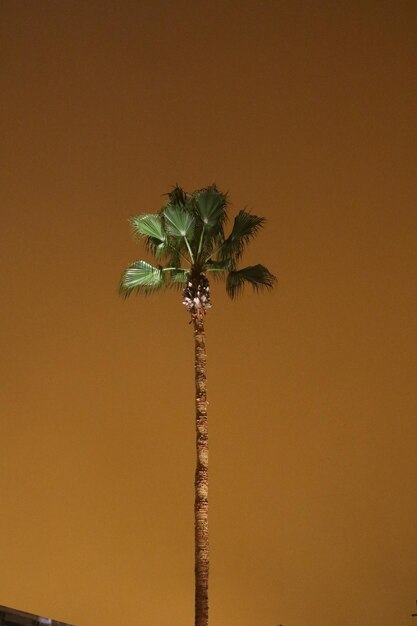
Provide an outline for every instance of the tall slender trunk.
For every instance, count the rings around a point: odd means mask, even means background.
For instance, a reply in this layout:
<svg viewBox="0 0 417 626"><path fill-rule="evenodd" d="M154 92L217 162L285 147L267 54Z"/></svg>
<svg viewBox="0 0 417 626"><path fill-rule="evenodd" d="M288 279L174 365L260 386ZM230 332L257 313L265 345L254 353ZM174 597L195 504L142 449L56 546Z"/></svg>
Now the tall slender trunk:
<svg viewBox="0 0 417 626"><path fill-rule="evenodd" d="M206 373L206 356L204 322L202 314L193 317L195 354L195 394L196 416L196 446L197 460L195 478L195 503L194 507L195 521L195 626L208 626L208 587L209 565L208 518L208 433L207 410Z"/></svg>

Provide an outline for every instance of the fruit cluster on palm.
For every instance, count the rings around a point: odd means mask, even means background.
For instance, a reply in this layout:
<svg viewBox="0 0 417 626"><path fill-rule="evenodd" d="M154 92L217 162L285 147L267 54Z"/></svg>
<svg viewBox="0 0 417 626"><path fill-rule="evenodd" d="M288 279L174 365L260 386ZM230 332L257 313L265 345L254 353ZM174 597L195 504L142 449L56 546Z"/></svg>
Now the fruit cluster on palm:
<svg viewBox="0 0 417 626"><path fill-rule="evenodd" d="M196 441L197 462L195 481L195 626L208 626L208 577L209 569L208 546L208 441L207 418L206 361L204 315L211 306L210 287L210 277L226 279L226 292L233 299L240 293L245 284L250 284L256 291L272 287L276 279L267 268L259 264L238 269L238 264L246 246L264 224L266 220L242 209L237 215L229 234L225 234L228 200L226 194L220 192L214 184L189 194L177 186L169 193L166 205L157 213L146 213L130 219L134 235L144 240L146 248L155 260L155 265L143 260L134 261L123 273L120 283L120 294L126 297L133 293L148 295L168 287L182 288L182 301L190 315L194 331L195 371Z"/></svg>

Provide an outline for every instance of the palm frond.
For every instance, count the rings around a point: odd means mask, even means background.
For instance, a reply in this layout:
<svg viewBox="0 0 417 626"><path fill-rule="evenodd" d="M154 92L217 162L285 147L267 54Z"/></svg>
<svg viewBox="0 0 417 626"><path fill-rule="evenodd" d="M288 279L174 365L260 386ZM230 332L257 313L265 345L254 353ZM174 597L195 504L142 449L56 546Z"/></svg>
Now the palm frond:
<svg viewBox="0 0 417 626"><path fill-rule="evenodd" d="M229 257L233 257L238 261L241 257L246 244L254 237L263 225L265 221L265 218L254 215L242 209L235 218L233 227L231 233L224 241L219 251L219 258L223 259Z"/></svg>
<svg viewBox="0 0 417 626"><path fill-rule="evenodd" d="M198 214L206 228L211 230L215 225L220 226L225 221L227 200L225 195L212 188L208 188L197 192L194 197L197 214Z"/></svg>
<svg viewBox="0 0 417 626"><path fill-rule="evenodd" d="M177 206L168 206L164 211L165 222L167 231L175 238L187 238L191 240L194 234L195 222L195 218L181 207Z"/></svg>
<svg viewBox="0 0 417 626"><path fill-rule="evenodd" d="M168 195L169 201L168 199L168 204L172 205L183 206L187 203L187 193L180 187L176 184L169 193L164 195Z"/></svg>
<svg viewBox="0 0 417 626"><path fill-rule="evenodd" d="M244 287L245 283L250 283L255 291L259 291L263 289L271 289L276 281L276 278L265 266L258 264L254 266L248 266L239 270L233 270L228 273L226 284L226 290L231 299L233 299L239 295Z"/></svg>
<svg viewBox="0 0 417 626"><path fill-rule="evenodd" d="M157 214L142 214L142 215L131 217L130 220L133 234L138 237L145 238L145 246L157 260L167 256L169 249L169 244L163 221L161 215Z"/></svg>
<svg viewBox="0 0 417 626"><path fill-rule="evenodd" d="M142 237L149 237L163 243L166 239L166 233L165 233L162 221L161 216L157 214L142 214L142 215L131 217L130 221L133 233L137 236Z"/></svg>
<svg viewBox="0 0 417 626"><path fill-rule="evenodd" d="M164 282L164 278L162 268L153 266L145 261L139 260L131 264L122 275L119 287L119 293L126 298L134 291L146 295L155 292L163 286Z"/></svg>

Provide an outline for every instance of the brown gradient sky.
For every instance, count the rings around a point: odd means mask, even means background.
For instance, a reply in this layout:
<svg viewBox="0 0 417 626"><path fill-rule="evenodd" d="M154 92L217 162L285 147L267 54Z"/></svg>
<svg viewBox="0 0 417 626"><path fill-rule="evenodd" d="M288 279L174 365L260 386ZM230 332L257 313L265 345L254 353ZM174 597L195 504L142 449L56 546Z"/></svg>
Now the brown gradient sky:
<svg viewBox="0 0 417 626"><path fill-rule="evenodd" d="M415 1L202 1L4 0L0 4L2 322L0 500L0 603L83 626L129 623L141 626L185 626L193 623L193 486L194 456L192 332L179 298L173 291L150 299L121 301L115 289L123 267L144 253L129 237L128 215L160 209L164 194L176 181L190 191L214 181L231 195L232 213L245 206L267 217L269 222L246 256L247 262L263 262L280 277L275 293L229 302L220 286L214 286L214 306L207 319L210 426L211 626L409 626L417 597L416 310L417 5Z"/></svg>

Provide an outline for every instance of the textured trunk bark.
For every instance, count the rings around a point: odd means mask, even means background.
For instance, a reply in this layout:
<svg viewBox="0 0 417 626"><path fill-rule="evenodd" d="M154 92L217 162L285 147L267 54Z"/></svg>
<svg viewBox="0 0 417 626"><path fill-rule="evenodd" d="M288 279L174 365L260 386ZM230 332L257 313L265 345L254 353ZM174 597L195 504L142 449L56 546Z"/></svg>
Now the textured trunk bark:
<svg viewBox="0 0 417 626"><path fill-rule="evenodd" d="M206 356L204 322L202 314L193 317L195 352L195 394L196 416L196 446L197 460L195 478L195 504L194 508L195 518L195 626L208 626L208 587L209 565L208 518L208 433L207 410L206 373Z"/></svg>

